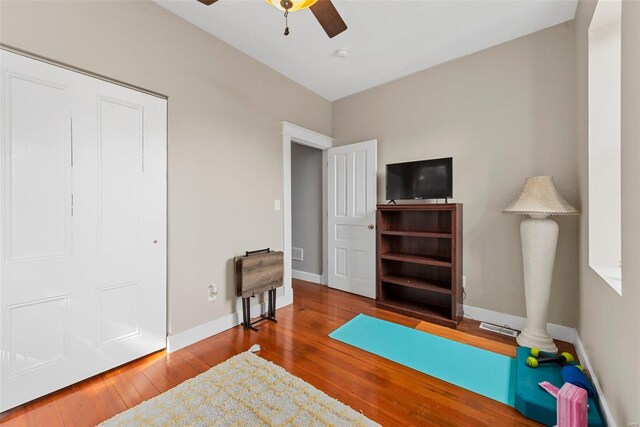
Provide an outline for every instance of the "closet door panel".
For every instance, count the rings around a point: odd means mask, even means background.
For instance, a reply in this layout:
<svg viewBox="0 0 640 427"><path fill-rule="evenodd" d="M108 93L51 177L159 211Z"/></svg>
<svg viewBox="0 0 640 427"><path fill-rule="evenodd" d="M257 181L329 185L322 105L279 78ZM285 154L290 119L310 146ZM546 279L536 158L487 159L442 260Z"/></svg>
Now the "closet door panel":
<svg viewBox="0 0 640 427"><path fill-rule="evenodd" d="M143 108L139 105L127 104L121 101L98 97L98 203L98 250L118 250L138 247L140 236L140 215L142 196Z"/></svg>
<svg viewBox="0 0 640 427"><path fill-rule="evenodd" d="M61 387L67 385L67 372L73 369L72 356L74 349L70 320L74 277L74 240L72 210L72 153L71 98L73 78L62 70L18 56L1 52L1 68L0 160L0 348L0 411L49 392L51 386Z"/></svg>
<svg viewBox="0 0 640 427"><path fill-rule="evenodd" d="M6 188L4 201L6 242L5 259L11 261L69 255L69 223L71 206L70 157L70 119L68 87L49 81L37 80L24 75L8 73L5 81L6 101L12 111L5 122L6 141L3 156L5 160L3 179Z"/></svg>
<svg viewBox="0 0 640 427"><path fill-rule="evenodd" d="M96 193L97 197L87 199L87 210L95 213L86 224L87 234L96 238L90 245L85 264L91 266L89 278L98 332L96 351L107 369L165 347L166 339L166 101L104 82L97 82L95 103L97 122L95 151L87 150L87 163L97 162L95 175L85 174L83 191Z"/></svg>

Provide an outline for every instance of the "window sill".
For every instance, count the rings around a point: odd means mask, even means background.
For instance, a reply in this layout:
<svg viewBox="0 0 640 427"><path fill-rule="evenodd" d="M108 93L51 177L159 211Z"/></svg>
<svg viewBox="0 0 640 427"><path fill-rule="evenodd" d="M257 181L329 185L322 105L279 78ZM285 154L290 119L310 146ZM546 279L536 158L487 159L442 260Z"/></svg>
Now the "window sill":
<svg viewBox="0 0 640 427"><path fill-rule="evenodd" d="M620 295L622 295L622 273L620 267L616 267L596 266L590 265L591 268L597 273Z"/></svg>

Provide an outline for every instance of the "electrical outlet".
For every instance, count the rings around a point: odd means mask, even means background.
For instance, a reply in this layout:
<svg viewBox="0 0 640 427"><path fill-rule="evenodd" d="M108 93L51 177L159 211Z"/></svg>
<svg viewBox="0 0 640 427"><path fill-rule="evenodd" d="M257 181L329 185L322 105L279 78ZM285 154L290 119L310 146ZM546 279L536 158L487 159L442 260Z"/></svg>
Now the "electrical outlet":
<svg viewBox="0 0 640 427"><path fill-rule="evenodd" d="M217 293L218 293L216 285L210 285L208 288L208 301L212 301L217 299Z"/></svg>
<svg viewBox="0 0 640 427"><path fill-rule="evenodd" d="M464 274L462 277L462 284L463 288L466 288L466 277Z"/></svg>
<svg viewBox="0 0 640 427"><path fill-rule="evenodd" d="M279 199L275 199L274 202L274 207L275 211L280 211L281 209L281 201Z"/></svg>

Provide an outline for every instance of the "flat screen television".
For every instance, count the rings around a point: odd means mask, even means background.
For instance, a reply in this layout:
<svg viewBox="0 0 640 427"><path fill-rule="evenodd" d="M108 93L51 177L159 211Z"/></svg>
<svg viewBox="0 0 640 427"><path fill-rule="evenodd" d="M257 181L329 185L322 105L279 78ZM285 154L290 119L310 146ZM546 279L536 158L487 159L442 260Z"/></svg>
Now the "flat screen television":
<svg viewBox="0 0 640 427"><path fill-rule="evenodd" d="M435 159L392 164L387 164L386 169L386 200L421 199L429 199L452 198L453 194L452 169L454 160L450 157L448 158Z"/></svg>

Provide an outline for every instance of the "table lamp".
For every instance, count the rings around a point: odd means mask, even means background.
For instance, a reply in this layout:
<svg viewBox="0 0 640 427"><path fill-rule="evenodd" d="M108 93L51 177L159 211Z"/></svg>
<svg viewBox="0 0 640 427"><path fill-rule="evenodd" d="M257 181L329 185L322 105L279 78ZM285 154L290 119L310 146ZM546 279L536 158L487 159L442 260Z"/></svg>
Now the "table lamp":
<svg viewBox="0 0 640 427"><path fill-rule="evenodd" d="M527 178L522 193L502 212L525 215L530 215L520 224L522 246L527 322L525 329L517 336L517 343L524 347L536 347L541 350L554 353L558 350L546 328L552 276L558 236L558 224L549 218L550 215L579 215L578 211L567 202L558 192L551 176L535 176Z"/></svg>

